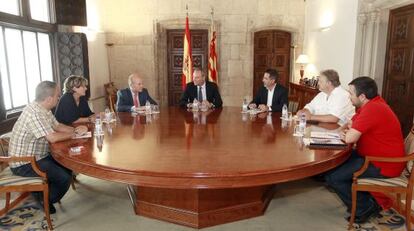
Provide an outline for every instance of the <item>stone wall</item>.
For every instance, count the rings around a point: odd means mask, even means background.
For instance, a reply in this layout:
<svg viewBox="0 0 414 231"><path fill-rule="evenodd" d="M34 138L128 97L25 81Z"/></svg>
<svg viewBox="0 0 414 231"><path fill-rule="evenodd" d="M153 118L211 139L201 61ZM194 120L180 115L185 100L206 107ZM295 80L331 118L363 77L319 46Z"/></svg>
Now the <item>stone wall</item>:
<svg viewBox="0 0 414 231"><path fill-rule="evenodd" d="M267 29L278 29L292 32L292 45L297 46L295 53L296 58L302 50L304 27L305 4L304 0L259 0L255 1L247 0L177 0L173 1L167 0L148 1L142 0L88 0L88 15L90 7L94 9L102 31L106 34L106 43L113 46L107 46L110 68L110 76L118 88L127 87L127 76L134 71L141 73L147 87L152 95L164 105L168 103L166 53L166 29L184 29L185 16L186 12L185 7L188 3L189 13L190 29L210 29L210 15L211 7L214 7L214 22L218 31L217 47L219 62L219 85L225 106L239 106L243 97L252 98L253 78L253 39L254 32Z"/></svg>

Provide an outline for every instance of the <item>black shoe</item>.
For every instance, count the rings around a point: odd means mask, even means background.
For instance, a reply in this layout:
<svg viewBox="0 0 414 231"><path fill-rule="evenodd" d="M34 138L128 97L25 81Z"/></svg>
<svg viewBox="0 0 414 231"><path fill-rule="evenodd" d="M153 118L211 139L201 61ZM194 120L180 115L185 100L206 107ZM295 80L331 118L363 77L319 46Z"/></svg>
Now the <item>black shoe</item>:
<svg viewBox="0 0 414 231"><path fill-rule="evenodd" d="M366 212L362 215L360 216L356 216L354 221L355 222L353 223L362 224L366 222L372 217L377 217L380 213L382 210L382 208L376 203L375 203L372 209ZM351 217L349 216L345 219L349 222Z"/></svg>
<svg viewBox="0 0 414 231"><path fill-rule="evenodd" d="M56 209L53 204L50 204L49 206L49 210L50 214L55 214L56 213Z"/></svg>
<svg viewBox="0 0 414 231"><path fill-rule="evenodd" d="M55 214L56 213L56 209L53 204L49 203L49 213L51 214ZM41 202L39 202L42 208L44 208L44 206L43 201Z"/></svg>

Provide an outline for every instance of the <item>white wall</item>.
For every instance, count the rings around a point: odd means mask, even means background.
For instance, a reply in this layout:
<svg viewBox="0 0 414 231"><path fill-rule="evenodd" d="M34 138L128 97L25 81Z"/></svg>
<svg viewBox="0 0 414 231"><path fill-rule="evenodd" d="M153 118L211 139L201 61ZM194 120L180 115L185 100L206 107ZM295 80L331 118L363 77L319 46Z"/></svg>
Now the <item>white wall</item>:
<svg viewBox="0 0 414 231"><path fill-rule="evenodd" d="M306 0L305 17L305 29L304 52L309 56L310 62L316 66L317 70L330 69L334 69L338 71L342 85L345 86L353 79L353 69L356 33L358 5L358 0ZM320 30L325 19L326 22L326 15L331 16L332 24L329 30L324 31Z"/></svg>
<svg viewBox="0 0 414 231"><path fill-rule="evenodd" d="M87 1L87 17L88 27L74 27L74 31L78 32L82 32L87 35L88 43L88 50L90 82L89 85L91 93L90 101L93 106L93 110L96 112L103 111L105 108L105 93L104 84L110 82L109 73L108 60L108 56L106 44L106 34L102 31L101 20L102 14L98 11L97 7L97 3L93 1Z"/></svg>

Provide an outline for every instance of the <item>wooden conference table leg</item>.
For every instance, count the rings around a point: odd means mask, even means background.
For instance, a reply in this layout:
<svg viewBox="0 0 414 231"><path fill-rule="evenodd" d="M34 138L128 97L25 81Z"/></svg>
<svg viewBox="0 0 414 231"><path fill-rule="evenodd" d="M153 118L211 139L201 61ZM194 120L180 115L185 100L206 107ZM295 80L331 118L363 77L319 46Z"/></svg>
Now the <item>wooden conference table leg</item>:
<svg viewBox="0 0 414 231"><path fill-rule="evenodd" d="M263 215L274 194L274 186L263 186L240 188L218 189L170 189L160 188L140 187L129 185L128 189L134 208L136 214L196 228L202 228Z"/></svg>

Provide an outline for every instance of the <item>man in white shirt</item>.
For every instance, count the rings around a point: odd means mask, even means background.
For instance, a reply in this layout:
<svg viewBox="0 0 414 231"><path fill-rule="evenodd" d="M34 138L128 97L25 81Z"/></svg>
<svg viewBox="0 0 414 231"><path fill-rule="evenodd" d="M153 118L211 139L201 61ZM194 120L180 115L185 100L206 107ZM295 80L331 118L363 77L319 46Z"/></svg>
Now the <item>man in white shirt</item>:
<svg viewBox="0 0 414 231"><path fill-rule="evenodd" d="M329 69L321 72L318 83L319 89L321 92L309 103L301 110L297 112L298 115L305 114L307 120L315 121L319 122L338 123L342 125L348 122L355 113L355 109L350 100L349 96L349 92L344 89L340 86L339 75L335 70Z"/></svg>

